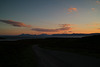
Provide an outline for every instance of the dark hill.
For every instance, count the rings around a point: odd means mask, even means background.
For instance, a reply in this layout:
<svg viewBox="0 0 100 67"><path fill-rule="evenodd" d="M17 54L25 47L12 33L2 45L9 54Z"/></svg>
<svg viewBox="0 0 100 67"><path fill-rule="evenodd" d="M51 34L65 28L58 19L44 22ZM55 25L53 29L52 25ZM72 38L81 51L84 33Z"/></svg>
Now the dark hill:
<svg viewBox="0 0 100 67"><path fill-rule="evenodd" d="M93 39L100 39L100 35L95 35L91 36L84 37L82 38Z"/></svg>
<svg viewBox="0 0 100 67"><path fill-rule="evenodd" d="M0 39L4 39L6 38L0 37Z"/></svg>

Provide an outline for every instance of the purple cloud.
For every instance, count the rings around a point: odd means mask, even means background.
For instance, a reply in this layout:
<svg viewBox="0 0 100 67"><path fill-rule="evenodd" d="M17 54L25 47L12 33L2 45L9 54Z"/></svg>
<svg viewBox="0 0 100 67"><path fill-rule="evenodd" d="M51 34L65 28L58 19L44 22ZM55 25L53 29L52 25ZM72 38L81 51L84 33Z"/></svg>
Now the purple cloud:
<svg viewBox="0 0 100 67"><path fill-rule="evenodd" d="M61 28L55 29L51 29L39 28L32 28L31 30L35 31L44 32L56 32L63 31L67 31L73 28L69 27L63 27Z"/></svg>
<svg viewBox="0 0 100 67"><path fill-rule="evenodd" d="M21 27L31 27L31 25L27 25L21 22L19 22L11 20L0 20L1 22L12 25L12 26Z"/></svg>

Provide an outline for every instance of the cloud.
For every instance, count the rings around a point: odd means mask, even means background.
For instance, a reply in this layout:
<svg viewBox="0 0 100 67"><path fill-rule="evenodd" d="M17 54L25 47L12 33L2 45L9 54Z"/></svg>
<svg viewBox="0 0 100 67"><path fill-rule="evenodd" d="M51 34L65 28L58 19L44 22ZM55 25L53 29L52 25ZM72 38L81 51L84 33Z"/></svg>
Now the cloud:
<svg viewBox="0 0 100 67"><path fill-rule="evenodd" d="M55 32L64 31L68 31L72 29L70 26L69 28L69 24L64 25L66 24L62 25L60 26L62 27L55 29L51 29L39 28L32 28L31 30L35 31L44 32Z"/></svg>
<svg viewBox="0 0 100 67"><path fill-rule="evenodd" d="M100 24L85 24L88 26L99 26Z"/></svg>
<svg viewBox="0 0 100 67"><path fill-rule="evenodd" d="M97 30L100 30L100 28L97 28Z"/></svg>
<svg viewBox="0 0 100 67"><path fill-rule="evenodd" d="M71 7L67 9L68 13L66 14L72 14L74 12L78 12L77 8L75 8ZM64 9L64 14L66 11L65 12L66 8L64 8Z"/></svg>
<svg viewBox="0 0 100 67"><path fill-rule="evenodd" d="M58 29L51 29L39 28L32 28L31 30L42 32L58 32Z"/></svg>
<svg viewBox="0 0 100 67"><path fill-rule="evenodd" d="M73 31L69 31L67 32L71 32Z"/></svg>
<svg viewBox="0 0 100 67"><path fill-rule="evenodd" d="M39 28L32 28L31 30L35 31L44 32L54 32L65 31L66 30L67 31L71 29L71 27L66 27L64 28L52 29Z"/></svg>
<svg viewBox="0 0 100 67"><path fill-rule="evenodd" d="M65 27L76 26L76 24L59 24L60 27Z"/></svg>
<svg viewBox="0 0 100 67"><path fill-rule="evenodd" d="M95 8L91 8L92 11L95 11Z"/></svg>
<svg viewBox="0 0 100 67"><path fill-rule="evenodd" d="M19 22L11 20L0 20L1 22L12 25L12 26L21 27L31 27L31 25L27 25L21 22Z"/></svg>
<svg viewBox="0 0 100 67"><path fill-rule="evenodd" d="M60 27L70 27L72 25L70 24L59 24Z"/></svg>
<svg viewBox="0 0 100 67"><path fill-rule="evenodd" d="M100 28L96 28L99 30L100 30Z"/></svg>
<svg viewBox="0 0 100 67"><path fill-rule="evenodd" d="M100 4L100 1L96 1L97 4Z"/></svg>
<svg viewBox="0 0 100 67"><path fill-rule="evenodd" d="M68 12L74 12L72 11L77 12L78 11L77 8L71 8L73 7L69 8L68 7Z"/></svg>
<svg viewBox="0 0 100 67"><path fill-rule="evenodd" d="M31 30L41 32L55 32L64 31L68 31L72 29L70 26L73 24L60 24L60 28L55 29L51 29L39 28L31 28ZM27 25L21 22L19 22L11 20L0 20L0 21L4 23L9 24L16 27L29 27L27 28L31 27L31 25Z"/></svg>

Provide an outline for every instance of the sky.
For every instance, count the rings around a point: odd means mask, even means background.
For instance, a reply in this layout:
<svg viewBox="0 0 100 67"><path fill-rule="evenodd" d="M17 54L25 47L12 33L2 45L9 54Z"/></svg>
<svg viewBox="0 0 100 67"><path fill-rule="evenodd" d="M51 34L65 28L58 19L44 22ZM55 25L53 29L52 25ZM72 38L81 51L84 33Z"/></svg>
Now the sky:
<svg viewBox="0 0 100 67"><path fill-rule="evenodd" d="M100 33L100 0L0 0L0 35L12 35L27 34L64 34L81 33Z"/></svg>

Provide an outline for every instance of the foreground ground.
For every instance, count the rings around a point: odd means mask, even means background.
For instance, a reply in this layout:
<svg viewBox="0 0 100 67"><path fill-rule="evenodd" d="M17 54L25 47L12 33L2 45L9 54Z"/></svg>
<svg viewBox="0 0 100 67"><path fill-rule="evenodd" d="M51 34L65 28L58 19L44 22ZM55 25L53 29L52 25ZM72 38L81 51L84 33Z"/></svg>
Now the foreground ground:
<svg viewBox="0 0 100 67"><path fill-rule="evenodd" d="M16 67L37 67L38 63L36 62L38 62L37 58L38 58L36 54L34 52L32 48L32 46L38 44L39 46L40 47L46 49L61 51L67 52L80 54L81 55L93 57L99 59L100 57L100 43L99 39L100 41L100 36L91 36L93 37L88 37L80 39L74 38L75 39L71 38L55 38L39 39L30 39L26 40L12 41L6 41L0 42L0 67L6 67L8 66L13 67L11 66Z"/></svg>
<svg viewBox="0 0 100 67"><path fill-rule="evenodd" d="M37 46L39 45L35 45L32 47L36 54L38 58L38 63L39 63L38 67L100 67L100 59L94 58L96 57L85 56L74 53L60 51L47 49L41 48Z"/></svg>
<svg viewBox="0 0 100 67"><path fill-rule="evenodd" d="M0 42L0 67L37 67L37 62L36 57L33 50L32 49L32 45L23 43L21 42Z"/></svg>

